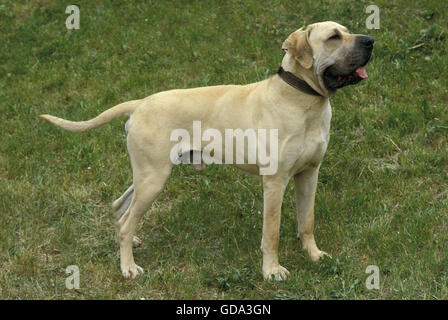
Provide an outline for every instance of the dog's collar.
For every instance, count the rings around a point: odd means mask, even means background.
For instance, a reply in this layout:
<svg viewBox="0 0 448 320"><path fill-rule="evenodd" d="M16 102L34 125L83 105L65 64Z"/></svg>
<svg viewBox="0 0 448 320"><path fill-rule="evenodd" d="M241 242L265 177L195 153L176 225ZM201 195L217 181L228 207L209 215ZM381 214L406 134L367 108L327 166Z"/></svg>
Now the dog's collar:
<svg viewBox="0 0 448 320"><path fill-rule="evenodd" d="M278 72L277 73L280 77L283 80L288 84L298 90L304 93L316 96L323 96L320 94L316 91L305 81L299 78L292 73L284 70L280 65Z"/></svg>

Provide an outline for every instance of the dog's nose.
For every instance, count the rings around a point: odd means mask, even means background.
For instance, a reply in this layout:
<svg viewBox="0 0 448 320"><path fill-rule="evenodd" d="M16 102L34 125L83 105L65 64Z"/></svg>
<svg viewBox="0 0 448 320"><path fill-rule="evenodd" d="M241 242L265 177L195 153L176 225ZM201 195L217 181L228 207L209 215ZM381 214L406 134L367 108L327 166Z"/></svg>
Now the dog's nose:
<svg viewBox="0 0 448 320"><path fill-rule="evenodd" d="M374 41L373 37L367 36L362 36L360 40L360 44L367 48L372 48L373 46Z"/></svg>

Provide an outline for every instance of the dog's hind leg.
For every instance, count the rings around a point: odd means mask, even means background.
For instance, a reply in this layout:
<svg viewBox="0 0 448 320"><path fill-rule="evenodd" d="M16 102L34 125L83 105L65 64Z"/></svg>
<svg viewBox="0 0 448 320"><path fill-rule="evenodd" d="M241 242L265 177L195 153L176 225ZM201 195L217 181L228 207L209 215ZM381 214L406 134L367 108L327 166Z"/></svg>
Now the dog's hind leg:
<svg viewBox="0 0 448 320"><path fill-rule="evenodd" d="M135 277L143 272L143 269L135 263L133 252L133 239L139 220L151 206L151 205L156 198L163 190L174 165L170 160L171 144L166 143L166 138L169 138L169 132L155 130L152 134L148 134L148 128L153 125L148 121L143 121L144 116L140 114L140 121L130 121L127 129L128 133L127 138L127 146L133 172L133 191L131 187L122 197L115 202L117 211L117 215L121 215L115 222L118 234L120 247L120 267L124 277ZM120 214L127 205L128 200L130 203L124 214ZM138 116L134 113L133 117Z"/></svg>
<svg viewBox="0 0 448 320"><path fill-rule="evenodd" d="M118 232L120 244L120 265L124 278L132 277L133 278L139 274L143 273L143 269L135 264L132 249L133 246L132 241L138 222L143 215L150 207L152 203L157 196L163 189L171 171L171 164L164 168L151 168L143 171L139 170L134 167L134 192L130 206L122 216L116 221L116 225Z"/></svg>
<svg viewBox="0 0 448 320"><path fill-rule="evenodd" d="M133 253L133 238L139 221L143 214L148 210L155 199L164 188L172 169L173 165L169 158L170 150L170 145L166 144L159 144L159 140L155 139L156 143L149 140L147 136L139 134L143 129L130 125L127 140L127 145L133 171L133 186L128 189L123 196L113 203L118 215L115 224L119 239L120 249L120 265L123 276L127 278L130 277L134 278L139 274L143 273L143 269L135 263ZM126 206L128 200L130 203L124 214L120 214Z"/></svg>
<svg viewBox="0 0 448 320"><path fill-rule="evenodd" d="M114 212L115 221L118 221L123 215L129 207L131 203L133 197L134 191L134 185L131 185L125 192L122 196L113 202L112 206L113 214ZM138 247L142 243L141 239L134 235L133 238L132 242L134 247ZM118 244L118 231L116 226L115 229L116 232L115 239Z"/></svg>

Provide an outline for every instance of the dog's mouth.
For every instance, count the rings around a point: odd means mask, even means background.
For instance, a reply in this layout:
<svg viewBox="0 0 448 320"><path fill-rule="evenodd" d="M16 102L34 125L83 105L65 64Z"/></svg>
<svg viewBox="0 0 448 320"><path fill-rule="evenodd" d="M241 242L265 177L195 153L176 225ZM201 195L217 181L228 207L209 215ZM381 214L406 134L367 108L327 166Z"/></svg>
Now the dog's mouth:
<svg viewBox="0 0 448 320"><path fill-rule="evenodd" d="M337 72L335 68L331 66L327 68L324 72L323 77L325 85L328 89L337 89L349 85L357 84L364 79L368 78L365 64L357 68L350 73L342 74Z"/></svg>

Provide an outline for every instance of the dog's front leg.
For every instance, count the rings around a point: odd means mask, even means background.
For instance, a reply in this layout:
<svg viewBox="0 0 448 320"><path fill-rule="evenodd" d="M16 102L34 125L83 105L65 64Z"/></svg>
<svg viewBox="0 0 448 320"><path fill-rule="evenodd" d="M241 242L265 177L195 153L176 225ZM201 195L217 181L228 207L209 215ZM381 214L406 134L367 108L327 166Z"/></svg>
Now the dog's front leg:
<svg viewBox="0 0 448 320"><path fill-rule="evenodd" d="M318 261L323 255L327 255L326 253L318 249L314 236L314 209L315 195L317 186L319 166L318 168L309 169L294 176L295 186L295 194L297 211L298 227L298 237L302 242L302 247L309 255L312 261Z"/></svg>
<svg viewBox="0 0 448 320"><path fill-rule="evenodd" d="M281 208L284 192L288 181L288 177L268 176L263 176L264 211L263 228L263 235L261 247L263 254L263 274L265 279L284 280L289 274L288 270L280 265L278 259L278 252L279 236L281 217Z"/></svg>

